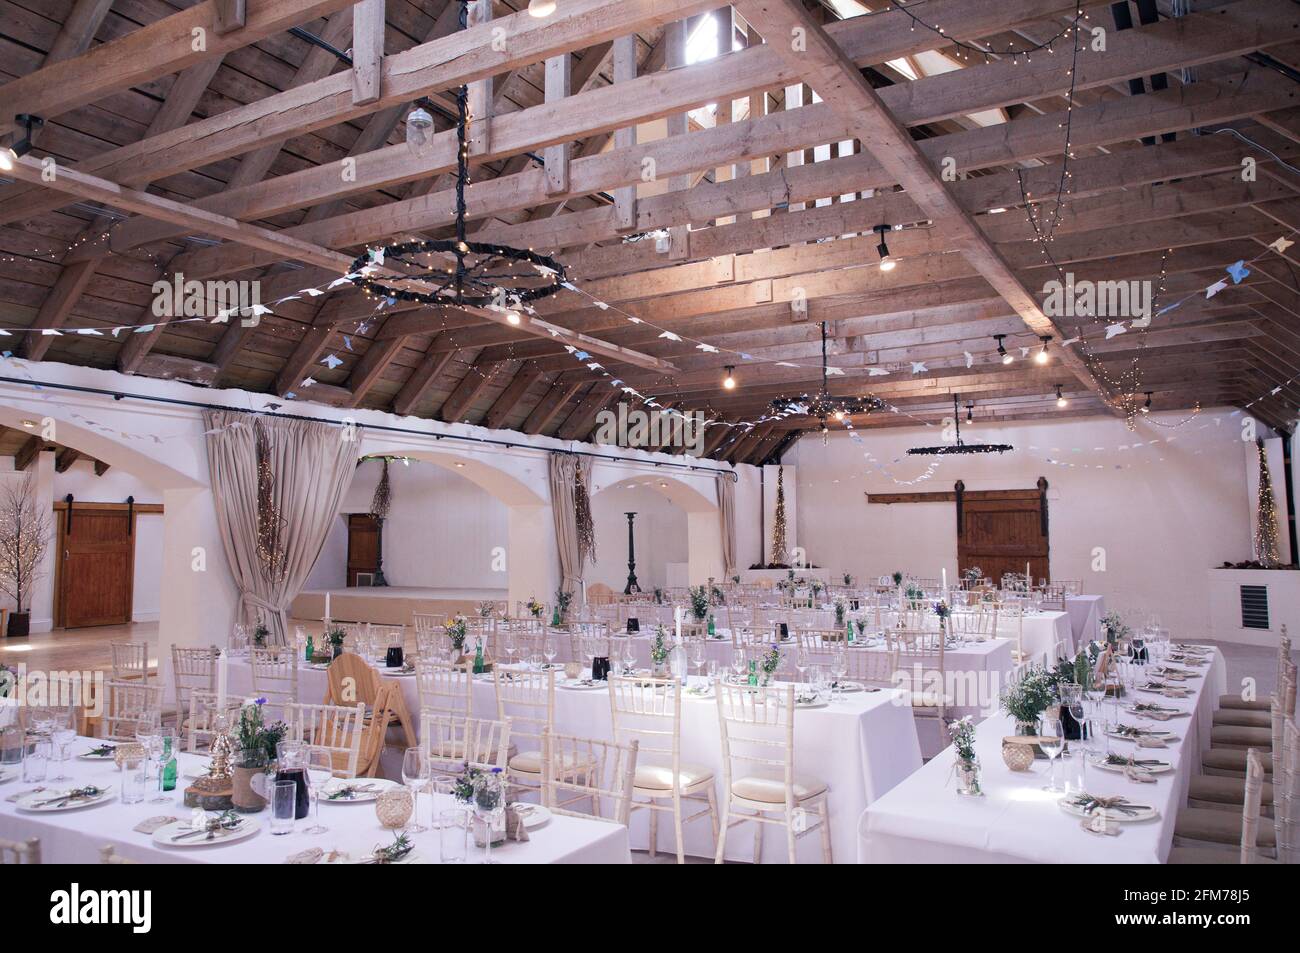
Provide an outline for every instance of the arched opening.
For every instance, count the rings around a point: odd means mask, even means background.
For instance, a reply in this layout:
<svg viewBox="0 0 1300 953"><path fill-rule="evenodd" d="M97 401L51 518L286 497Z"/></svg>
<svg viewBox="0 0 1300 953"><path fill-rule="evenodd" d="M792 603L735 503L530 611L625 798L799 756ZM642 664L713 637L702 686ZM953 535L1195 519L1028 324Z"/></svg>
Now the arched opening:
<svg viewBox="0 0 1300 953"><path fill-rule="evenodd" d="M637 581L642 591L697 585L722 575L719 516L716 502L693 483L670 475L653 473L621 478L606 471L602 480L602 468L597 468L591 500L599 562L586 568L584 575L586 584L603 583L618 593L625 589L628 578L628 512L636 512L633 529Z"/></svg>

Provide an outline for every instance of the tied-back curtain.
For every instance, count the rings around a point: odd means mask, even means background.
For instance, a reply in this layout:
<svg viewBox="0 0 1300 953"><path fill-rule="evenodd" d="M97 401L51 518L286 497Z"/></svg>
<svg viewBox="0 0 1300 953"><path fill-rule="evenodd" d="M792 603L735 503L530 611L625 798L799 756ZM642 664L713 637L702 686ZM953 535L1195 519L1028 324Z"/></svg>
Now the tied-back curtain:
<svg viewBox="0 0 1300 953"><path fill-rule="evenodd" d="M735 485L729 473L720 472L716 476L717 492L720 516L722 551L724 567L724 578L730 580L736 573L735 557L736 541L735 506Z"/></svg>
<svg viewBox="0 0 1300 953"><path fill-rule="evenodd" d="M269 628L271 642L286 645L287 608L301 590L318 557L353 476L361 428L346 430L320 422L253 417L245 413L207 410L204 414L210 477L219 531L240 595L236 618L247 624L259 616ZM268 572L264 555L259 552L259 432L273 487L274 515L279 521L277 569Z"/></svg>
<svg viewBox="0 0 1300 953"><path fill-rule="evenodd" d="M581 594L583 561L578 535L574 489L582 460L571 454L551 452L549 456L549 480L551 503L561 571L561 589L576 596Z"/></svg>

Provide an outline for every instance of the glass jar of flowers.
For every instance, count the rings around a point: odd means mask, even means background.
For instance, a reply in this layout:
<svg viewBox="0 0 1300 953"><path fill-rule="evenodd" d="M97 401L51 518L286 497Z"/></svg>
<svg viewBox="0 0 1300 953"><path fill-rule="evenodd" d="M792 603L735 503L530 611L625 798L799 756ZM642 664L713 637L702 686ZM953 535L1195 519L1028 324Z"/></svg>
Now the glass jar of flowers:
<svg viewBox="0 0 1300 953"><path fill-rule="evenodd" d="M667 633L663 625L658 625L650 647L650 657L652 665L652 675L656 678L668 677L668 664L670 653L670 647L668 643Z"/></svg>
<svg viewBox="0 0 1300 953"><path fill-rule="evenodd" d="M533 618L541 618L544 612L545 607L534 596L530 596L528 601L526 607Z"/></svg>
<svg viewBox="0 0 1300 953"><path fill-rule="evenodd" d="M343 652L346 635L345 631L341 627L335 626L331 626L326 633L326 640L331 647L332 658L338 658Z"/></svg>
<svg viewBox="0 0 1300 953"><path fill-rule="evenodd" d="M778 646L774 644L767 653L762 656L759 667L761 671L760 683L763 687L771 684L775 678L776 673L780 667L782 659Z"/></svg>
<svg viewBox="0 0 1300 953"><path fill-rule="evenodd" d="M1039 667L1029 669L1019 681L1011 683L1003 691L1000 698L1001 709L1016 721L1016 735L1031 736L1039 734L1039 721L1044 711L1055 702L1053 679L1047 671Z"/></svg>
<svg viewBox="0 0 1300 953"><path fill-rule="evenodd" d="M462 661L467 633L467 623L465 618L459 614L450 618L444 622L445 633L450 642L451 660L455 665Z"/></svg>
<svg viewBox="0 0 1300 953"><path fill-rule="evenodd" d="M264 709L266 698L249 699L241 708L236 731L236 750L232 774L232 802L234 809L243 813L257 813L266 806L266 784L256 780L272 772L278 744L284 739L288 728L282 721L267 726L264 721Z"/></svg>
<svg viewBox="0 0 1300 953"><path fill-rule="evenodd" d="M951 722L949 732L953 742L955 762L954 766L960 785L958 793L967 796L979 797L983 794L980 782L980 766L974 745L975 741L975 730L971 715Z"/></svg>
<svg viewBox="0 0 1300 953"><path fill-rule="evenodd" d="M696 621L702 622L707 618L709 607L709 593L704 585L690 587L689 592L691 609Z"/></svg>

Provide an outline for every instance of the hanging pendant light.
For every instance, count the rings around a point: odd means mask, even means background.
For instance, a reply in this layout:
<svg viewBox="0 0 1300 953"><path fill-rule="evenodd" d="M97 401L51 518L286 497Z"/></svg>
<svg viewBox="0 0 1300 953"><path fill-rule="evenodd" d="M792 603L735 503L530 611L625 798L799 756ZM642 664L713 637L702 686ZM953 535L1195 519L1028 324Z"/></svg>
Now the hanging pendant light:
<svg viewBox="0 0 1300 953"><path fill-rule="evenodd" d="M822 383L819 393L778 397L769 404L772 413L784 416L808 416L820 420L820 430L824 436L829 433L828 420L842 421L848 417L869 413L885 406L883 401L873 395L839 397L830 394L828 384L827 343L827 322L822 322L820 326L822 357Z"/></svg>
<svg viewBox="0 0 1300 953"><path fill-rule="evenodd" d="M953 418L956 429L955 443L912 448L906 452L911 455L939 455L962 454L1001 453L1015 449L1012 445L1002 444L965 444L960 434L959 395L953 394L953 405L954 409Z"/></svg>
<svg viewBox="0 0 1300 953"><path fill-rule="evenodd" d="M529 0L528 12L532 17L540 19L548 17L556 11L557 7L556 0Z"/></svg>

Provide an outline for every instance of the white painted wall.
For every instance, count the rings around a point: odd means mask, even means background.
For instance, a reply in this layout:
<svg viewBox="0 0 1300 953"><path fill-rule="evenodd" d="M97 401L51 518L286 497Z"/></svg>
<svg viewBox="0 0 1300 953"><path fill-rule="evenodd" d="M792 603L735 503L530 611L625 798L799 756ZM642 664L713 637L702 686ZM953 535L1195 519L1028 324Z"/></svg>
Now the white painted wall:
<svg viewBox="0 0 1300 953"><path fill-rule="evenodd" d="M1246 463L1254 447L1240 439L1240 416L1210 409L1182 428L1162 429L1145 423L1133 434L1116 418L1086 418L963 427L966 442L1007 442L1017 451L999 456L945 457L931 480L902 487L870 466L849 436L835 433L825 448L820 439L801 439L785 459L797 465L799 538L815 564L869 578L899 569L927 576L956 573L955 506L951 503L867 505L863 492L946 491L960 478L969 490L1030 488L1041 475L1049 481L1051 575L1059 579L1082 579L1085 591L1104 594L1111 608L1156 612L1181 636L1206 636L1209 604L1204 582L1208 568L1250 556L1251 522ZM938 428L893 428L862 432L866 448L899 480L911 480L925 471L926 460L905 455L909 447L938 442ZM1094 551L1105 552L1105 571L1093 571ZM1155 418L1173 424L1183 417L1172 413Z"/></svg>
<svg viewBox="0 0 1300 953"><path fill-rule="evenodd" d="M762 511L763 493L761 468L749 465L738 465L736 469L738 476L735 495L736 527L736 569L741 572L763 559L763 534Z"/></svg>
<svg viewBox="0 0 1300 953"><path fill-rule="evenodd" d="M645 486L618 486L598 491L591 499L597 547L597 563L587 565L584 575L586 584L604 583L617 592L623 591L627 580L627 512L636 511L635 530L636 573L639 585L646 592L668 585L666 567L668 563L684 563L688 561L687 513L655 489Z"/></svg>
<svg viewBox="0 0 1300 953"><path fill-rule="evenodd" d="M417 461L405 465L395 461L389 464L393 504L384 527L384 572L389 585L453 589L507 589L507 574L492 569L492 549L508 545L508 508L476 484L439 465ZM345 586L347 533L345 514L368 512L381 469L379 461L366 461L359 467L322 553L308 580L307 589Z"/></svg>

